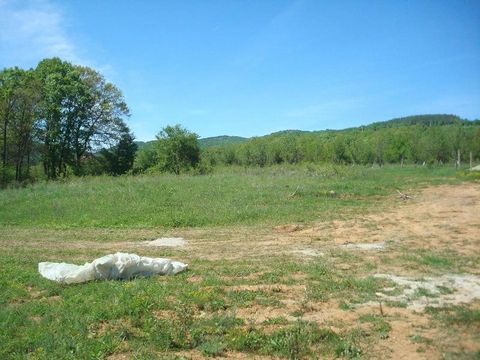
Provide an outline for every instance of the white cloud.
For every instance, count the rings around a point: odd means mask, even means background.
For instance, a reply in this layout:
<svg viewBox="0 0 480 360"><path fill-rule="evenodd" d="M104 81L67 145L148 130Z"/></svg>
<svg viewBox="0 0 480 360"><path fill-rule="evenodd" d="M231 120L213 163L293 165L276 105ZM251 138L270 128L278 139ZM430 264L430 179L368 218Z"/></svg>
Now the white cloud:
<svg viewBox="0 0 480 360"><path fill-rule="evenodd" d="M0 12L2 20L0 24L0 66L11 66L15 65L26 66L34 66L40 59L56 56L77 63L86 63L80 59L78 51L66 30L66 20L62 10L45 0L31 0L24 2L17 2L6 0L0 0Z"/></svg>

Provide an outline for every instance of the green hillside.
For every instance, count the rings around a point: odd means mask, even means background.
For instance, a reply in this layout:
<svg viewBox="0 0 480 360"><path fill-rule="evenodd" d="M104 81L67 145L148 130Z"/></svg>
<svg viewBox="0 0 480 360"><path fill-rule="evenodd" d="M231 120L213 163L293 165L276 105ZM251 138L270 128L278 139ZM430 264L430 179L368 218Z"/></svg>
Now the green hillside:
<svg viewBox="0 0 480 360"><path fill-rule="evenodd" d="M241 143L249 139L243 137L222 135L223 136L219 136L203 138L199 139L199 144L201 148L206 148L215 146L226 145Z"/></svg>
<svg viewBox="0 0 480 360"><path fill-rule="evenodd" d="M466 120L459 117L455 115L447 114L427 114L425 115L418 115L396 118L386 121L372 123L367 127L377 128L410 126L414 125L431 126L456 125L471 125L473 121Z"/></svg>
<svg viewBox="0 0 480 360"><path fill-rule="evenodd" d="M282 131L259 137L251 138L239 144L230 144L213 147L204 150L203 157L215 165L220 164L228 165L235 164L245 166L265 166L286 163L293 164L305 162L312 163L359 164L409 163L414 164L443 164L456 161L459 151L464 163L471 155L474 160L480 159L480 120L470 121L454 115L436 114L438 115L419 115L399 118L358 127L340 130L304 131Z"/></svg>

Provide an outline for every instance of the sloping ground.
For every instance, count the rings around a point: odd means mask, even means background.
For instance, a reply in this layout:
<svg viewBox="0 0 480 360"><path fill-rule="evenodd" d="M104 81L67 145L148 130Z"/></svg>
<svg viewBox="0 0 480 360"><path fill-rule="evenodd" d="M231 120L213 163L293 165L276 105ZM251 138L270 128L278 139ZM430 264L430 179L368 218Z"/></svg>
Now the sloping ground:
<svg viewBox="0 0 480 360"><path fill-rule="evenodd" d="M58 260L66 243L77 262L90 260L93 255L125 250L148 256L167 256L189 263L192 269L183 277L164 280L179 286L194 286L197 292L192 293L192 317L201 320L220 313L232 313L243 322L243 331L261 332L265 337L301 320L310 322L341 336L345 343L331 351L319 344L310 344L312 353L298 353L301 358L317 352L331 356L403 359L473 358L480 353L480 217L480 185L475 183L431 187L412 195L413 199L403 200L393 193L389 200L389 211L360 214L349 220L321 221L311 225L287 224L271 228L238 227L182 230L160 233L156 230L86 230L81 234L68 230L43 230L1 229L0 251L44 254L46 260ZM212 354L230 358L268 357L269 354L254 347L235 350L226 345L217 352L203 348L179 350L173 353L191 358L200 358ZM145 242L161 237L182 237L186 242L180 247L151 247ZM134 345L125 339L123 345L113 352L112 358L130 358L135 352ZM197 297L219 296L214 301L223 301L223 305L215 308L213 300L199 305ZM158 316L176 321L175 309L158 311ZM275 352L275 356L287 356L292 353Z"/></svg>

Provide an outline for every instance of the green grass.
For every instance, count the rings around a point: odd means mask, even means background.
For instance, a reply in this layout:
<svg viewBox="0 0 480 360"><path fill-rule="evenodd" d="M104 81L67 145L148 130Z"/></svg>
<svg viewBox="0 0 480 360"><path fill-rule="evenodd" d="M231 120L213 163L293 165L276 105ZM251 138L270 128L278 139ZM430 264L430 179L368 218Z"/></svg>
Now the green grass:
<svg viewBox="0 0 480 360"><path fill-rule="evenodd" d="M374 313L359 319L360 325L368 325L376 336L350 323L343 326L305 321L312 304L332 303L338 311L353 312L356 304L376 300L376 292L393 284L386 280L372 277L376 265L361 254L335 249L327 251L328 256L302 261L280 253L261 258L242 258L217 261L200 258L182 249L148 250L154 253L181 259L187 255L190 271L171 277L136 278L130 281L96 281L79 285L64 286L42 278L37 271L37 262L49 260L82 263L103 255L118 243L154 238L161 228L192 226L209 228L217 226L274 224L349 217L365 211L378 211L400 200L396 196L395 188L408 192L432 184L463 181L452 168L388 167L383 168L306 166L259 169L231 169L208 176L152 176L76 179L62 183L42 183L29 188L0 191L0 359L103 359L112 354L141 359L174 358L180 353L216 357L240 351L244 356L269 355L292 359L309 358L349 358L368 357L373 344L388 337L391 329L388 319ZM406 248L398 259L411 267L437 271L452 271L470 264L458 254L424 250L408 253ZM469 329L478 327L478 310L459 308L432 315L447 326L466 323ZM239 314L250 309L262 309L272 316L257 322ZM284 300L297 299L296 307L290 309ZM290 295L282 292L281 286L292 286ZM355 270L342 270L341 264L348 264ZM69 249L68 242L84 244ZM96 246L89 247L87 242L96 242Z"/></svg>
<svg viewBox="0 0 480 360"><path fill-rule="evenodd" d="M380 204L383 197L394 194L397 188L402 190L440 182L457 181L453 167L434 168L393 166L384 168L315 166L310 165L305 167L281 167L246 169L231 168L211 175L201 176L146 175L142 176L79 178L63 182L40 183L26 188L0 191L0 226L17 226L51 228L98 227L102 228L194 227L293 222L306 222L316 219L329 219L363 211Z"/></svg>
<svg viewBox="0 0 480 360"><path fill-rule="evenodd" d="M460 325L464 327L475 327L480 330L480 309L472 309L465 306L458 305L456 306L447 307L441 308L427 308L427 312L433 315L434 318L442 322L448 326L456 325Z"/></svg>
<svg viewBox="0 0 480 360"><path fill-rule="evenodd" d="M348 332L341 333L304 321L290 321L281 317L274 318L261 324L249 324L236 316L236 310L242 307L257 306L283 306L280 301L282 294L273 288L271 292L239 290L228 291L220 279L211 278L207 283L193 283L188 280L197 274L206 277L209 272L221 274L223 269L246 274L256 263L249 262L229 263L209 261L194 261L191 265L194 270L171 277L136 278L130 281L97 281L76 285L64 286L40 277L35 266L41 258L41 253L18 250L8 250L0 256L0 323L8 325L0 327L0 358L4 359L29 357L38 359L63 358L69 359L88 358L102 358L114 353L124 353L141 358L150 358L194 349L209 357L222 355L228 351L237 351L249 354L270 355L293 359L309 357L315 354L356 358L362 351L359 342L364 340L361 335ZM309 264L288 263L282 260L266 260L265 267L280 271L293 268L315 277L318 273L316 266ZM67 261L78 262L68 249L59 249L57 253ZM277 326L273 331L265 331L264 326ZM360 287L354 290L360 293L367 290ZM236 281L240 283L246 282L240 278Z"/></svg>
<svg viewBox="0 0 480 360"><path fill-rule="evenodd" d="M383 339L388 338L389 334L391 330L391 326L387 320L382 316L378 314L367 314L362 316L358 319L362 322L367 322L371 324L373 328L374 331Z"/></svg>
<svg viewBox="0 0 480 360"><path fill-rule="evenodd" d="M404 250L404 255L398 258L404 267L415 269L420 269L424 272L439 273L444 273L448 272L459 273L463 272L467 269L471 268L472 269L476 268L476 264L478 263L478 256L468 256L461 254L454 250L445 250L441 251L433 249L417 249L414 254L406 247Z"/></svg>
<svg viewBox="0 0 480 360"><path fill-rule="evenodd" d="M471 343L480 344L480 309L466 305L456 305L441 308L427 307L426 312L432 316L434 322L438 328L442 329L443 336L445 339L445 344L439 343L443 358L448 359L480 359L480 351L470 348L461 346L455 349L451 344L451 339L460 333L460 344L464 334L471 333Z"/></svg>

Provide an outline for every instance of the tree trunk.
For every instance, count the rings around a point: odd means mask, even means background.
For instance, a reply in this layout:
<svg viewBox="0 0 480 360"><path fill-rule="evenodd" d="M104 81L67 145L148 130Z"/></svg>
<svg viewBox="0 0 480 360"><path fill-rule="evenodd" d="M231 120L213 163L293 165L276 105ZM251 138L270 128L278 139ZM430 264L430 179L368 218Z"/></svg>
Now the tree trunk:
<svg viewBox="0 0 480 360"><path fill-rule="evenodd" d="M6 172L7 152L7 126L8 122L7 117L8 119L8 114L5 114L4 122L3 137L3 142L2 161L2 178L3 182L6 182Z"/></svg>

